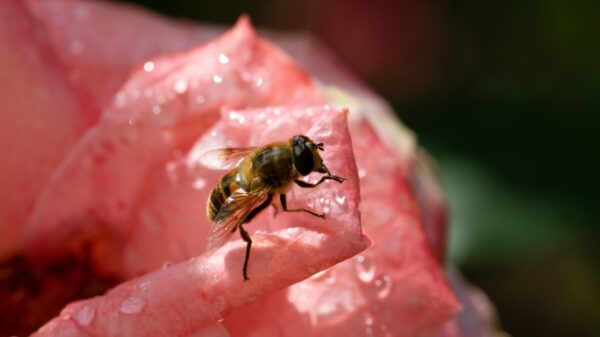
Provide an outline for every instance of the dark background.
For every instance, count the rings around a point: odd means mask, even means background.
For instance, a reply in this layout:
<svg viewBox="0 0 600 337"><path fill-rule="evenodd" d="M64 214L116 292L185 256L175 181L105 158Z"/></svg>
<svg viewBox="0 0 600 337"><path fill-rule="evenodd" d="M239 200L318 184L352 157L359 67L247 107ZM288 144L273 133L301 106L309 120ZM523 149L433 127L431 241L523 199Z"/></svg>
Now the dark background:
<svg viewBox="0 0 600 337"><path fill-rule="evenodd" d="M600 229L596 215L599 205L600 83L600 2L559 0L475 0L453 1L411 0L224 0L218 1L139 0L130 1L174 17L231 25L241 13L249 13L255 25L284 30L308 30L321 38L362 78L391 102L402 119L418 133L420 140L439 162L451 209L450 259L462 269L468 278L485 290L497 306L503 328L513 336L594 336L600 329Z"/></svg>

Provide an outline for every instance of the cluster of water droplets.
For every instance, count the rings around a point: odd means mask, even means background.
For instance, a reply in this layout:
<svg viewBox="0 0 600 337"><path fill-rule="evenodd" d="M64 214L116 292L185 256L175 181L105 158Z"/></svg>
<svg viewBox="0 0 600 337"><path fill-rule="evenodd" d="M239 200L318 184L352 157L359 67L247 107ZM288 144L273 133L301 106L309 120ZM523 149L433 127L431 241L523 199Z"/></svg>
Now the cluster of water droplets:
<svg viewBox="0 0 600 337"><path fill-rule="evenodd" d="M368 291L377 298L382 300L388 297L392 289L393 283L392 278L390 275L378 273L377 268L377 261L374 256L370 251L366 251L366 252L354 258L355 271L358 279L368 286Z"/></svg>
<svg viewBox="0 0 600 337"><path fill-rule="evenodd" d="M310 193L305 199L305 203L308 208L326 214L333 212L335 213L339 211L339 209L346 207L347 197L344 191L340 189L336 189L333 193L329 192L323 193ZM310 183L314 183L312 180Z"/></svg>
<svg viewBox="0 0 600 337"><path fill-rule="evenodd" d="M246 123L247 120L245 116L242 114L236 111L232 111L228 114L228 118L232 121L240 125Z"/></svg>
<svg viewBox="0 0 600 337"><path fill-rule="evenodd" d="M390 337L394 335L389 330L388 326L384 323L378 323L375 315L368 311L363 313L363 317L365 336L374 337Z"/></svg>

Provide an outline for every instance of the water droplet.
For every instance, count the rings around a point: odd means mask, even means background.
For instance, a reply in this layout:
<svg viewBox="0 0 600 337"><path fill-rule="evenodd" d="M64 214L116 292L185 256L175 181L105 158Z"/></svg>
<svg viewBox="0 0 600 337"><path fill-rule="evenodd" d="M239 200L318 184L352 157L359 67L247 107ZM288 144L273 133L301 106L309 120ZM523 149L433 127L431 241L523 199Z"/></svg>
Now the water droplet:
<svg viewBox="0 0 600 337"><path fill-rule="evenodd" d="M269 125L271 125L273 121L271 121L273 120L269 118L266 120L266 124Z"/></svg>
<svg viewBox="0 0 600 337"><path fill-rule="evenodd" d="M213 78L213 82L218 84L223 82L223 78L217 75L214 75Z"/></svg>
<svg viewBox="0 0 600 337"><path fill-rule="evenodd" d="M370 312L365 312L364 317L365 324L368 326L372 326L374 321L373 317Z"/></svg>
<svg viewBox="0 0 600 337"><path fill-rule="evenodd" d="M171 261L165 261L162 266L161 268L164 269L171 267L173 264L173 262Z"/></svg>
<svg viewBox="0 0 600 337"><path fill-rule="evenodd" d="M392 280L390 276L389 275L385 275L382 279L379 279L375 280L374 285L376 289L377 293L377 297L380 299L384 299L391 293L392 287Z"/></svg>
<svg viewBox="0 0 600 337"><path fill-rule="evenodd" d="M186 92L188 88L188 82L182 79L180 79L175 82L174 87L175 92L179 94L182 94Z"/></svg>
<svg viewBox="0 0 600 337"><path fill-rule="evenodd" d="M83 326L87 326L92 322L95 317L96 311L93 307L86 305L82 307L75 313L74 318L76 322Z"/></svg>
<svg viewBox="0 0 600 337"><path fill-rule="evenodd" d="M218 59L219 63L224 64L228 63L229 61L229 60L228 56L223 53L221 53L218 57Z"/></svg>
<svg viewBox="0 0 600 337"><path fill-rule="evenodd" d="M151 283L150 281L143 281L145 282L141 282L138 286L138 290L139 289L143 291L149 290L148 289Z"/></svg>
<svg viewBox="0 0 600 337"><path fill-rule="evenodd" d="M130 126L134 126L136 124L136 120L134 119L130 119L129 118L128 123Z"/></svg>
<svg viewBox="0 0 600 337"><path fill-rule="evenodd" d="M263 77L258 77L255 82L255 85L259 87L263 85L262 84L264 83L264 81Z"/></svg>
<svg viewBox="0 0 600 337"><path fill-rule="evenodd" d="M149 72L153 71L155 67L155 65L152 61L148 61L144 63L143 67L144 71Z"/></svg>
<svg viewBox="0 0 600 337"><path fill-rule="evenodd" d="M198 104L202 104L206 101L205 100L204 96L200 95L198 95L195 100L196 100L196 103Z"/></svg>
<svg viewBox="0 0 600 337"><path fill-rule="evenodd" d="M128 297L128 298L124 300L121 304L119 311L126 314L136 314L142 311L146 304L146 301L140 298L136 297Z"/></svg>
<svg viewBox="0 0 600 337"><path fill-rule="evenodd" d="M329 206L325 206L322 208L322 212L325 214L328 214L330 212L330 208Z"/></svg>
<svg viewBox="0 0 600 337"><path fill-rule="evenodd" d="M64 314L59 317L63 320L67 320L71 319L71 315L69 314Z"/></svg>
<svg viewBox="0 0 600 337"><path fill-rule="evenodd" d="M193 188L196 189L203 189L206 185L206 181L200 177L193 182Z"/></svg>
<svg viewBox="0 0 600 337"><path fill-rule="evenodd" d="M124 92L120 91L115 95L114 103L116 107L124 107L126 103L126 95Z"/></svg>
<svg viewBox="0 0 600 337"><path fill-rule="evenodd" d="M306 200L306 204L309 208L313 208L315 204L315 201L313 197L312 196L308 196Z"/></svg>
<svg viewBox="0 0 600 337"><path fill-rule="evenodd" d="M335 200L336 201L338 205L344 205L345 203L346 197L343 193L342 195L338 189L338 192L336 193Z"/></svg>
<svg viewBox="0 0 600 337"><path fill-rule="evenodd" d="M367 327L365 330L365 332L367 336L371 336L373 332L373 331L372 327Z"/></svg>
<svg viewBox="0 0 600 337"><path fill-rule="evenodd" d="M367 283L372 281L375 275L375 263L369 253L364 255L360 255L356 257L355 266L357 274L360 280Z"/></svg>
<svg viewBox="0 0 600 337"><path fill-rule="evenodd" d="M246 118L242 115L236 112L232 112L229 114L229 118L232 120L236 121L240 124L244 124L246 120Z"/></svg>
<svg viewBox="0 0 600 337"><path fill-rule="evenodd" d="M367 173L367 171L366 170L361 168L361 169L358 170L358 175L360 179L362 179L366 177Z"/></svg>
<svg viewBox="0 0 600 337"><path fill-rule="evenodd" d="M159 105L155 105L157 106L153 106L152 111L155 115L157 115L161 113L162 109Z"/></svg>

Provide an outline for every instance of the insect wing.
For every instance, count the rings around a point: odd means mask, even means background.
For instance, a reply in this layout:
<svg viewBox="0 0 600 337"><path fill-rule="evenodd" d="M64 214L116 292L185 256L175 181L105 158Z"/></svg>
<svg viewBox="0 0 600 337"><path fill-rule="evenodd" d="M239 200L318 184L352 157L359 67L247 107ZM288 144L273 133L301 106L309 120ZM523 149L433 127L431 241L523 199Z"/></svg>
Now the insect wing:
<svg viewBox="0 0 600 337"><path fill-rule="evenodd" d="M257 148L255 147L248 147L246 148L225 148L212 150L207 152L203 154L198 158L198 162L203 166L210 169L216 169L223 170L230 169L237 166L241 160Z"/></svg>
<svg viewBox="0 0 600 337"><path fill-rule="evenodd" d="M265 200L269 193L269 188L264 188L259 190L255 190L248 192L242 189L238 189L229 197L225 201L216 215L210 232L208 238L207 250L213 250L221 246L228 241L231 236L245 220L252 210Z"/></svg>

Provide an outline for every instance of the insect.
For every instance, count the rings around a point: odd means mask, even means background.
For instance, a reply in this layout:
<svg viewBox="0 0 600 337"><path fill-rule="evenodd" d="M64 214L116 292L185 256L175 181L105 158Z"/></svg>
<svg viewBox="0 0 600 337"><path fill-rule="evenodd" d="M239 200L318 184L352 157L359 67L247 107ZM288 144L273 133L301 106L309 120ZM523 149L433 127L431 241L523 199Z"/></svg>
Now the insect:
<svg viewBox="0 0 600 337"><path fill-rule="evenodd" d="M223 176L212 191L207 201L207 216L213 223L208 240L208 250L214 249L225 243L237 230L247 245L242 273L244 280L248 280L247 269L252 241L250 236L243 226L273 202L273 198L278 194L283 212L304 212L320 218L326 216L308 209L300 208L289 209L287 205L286 194L294 183L303 188L313 188L330 179L341 183L347 179L330 173L318 152L324 150L323 144L314 142L306 136L298 135L286 141L274 143L260 147L236 148L228 148L213 150L202 155L198 160L203 166L214 169L232 169ZM317 183L313 184L298 179L312 172L318 172L324 174Z"/></svg>

